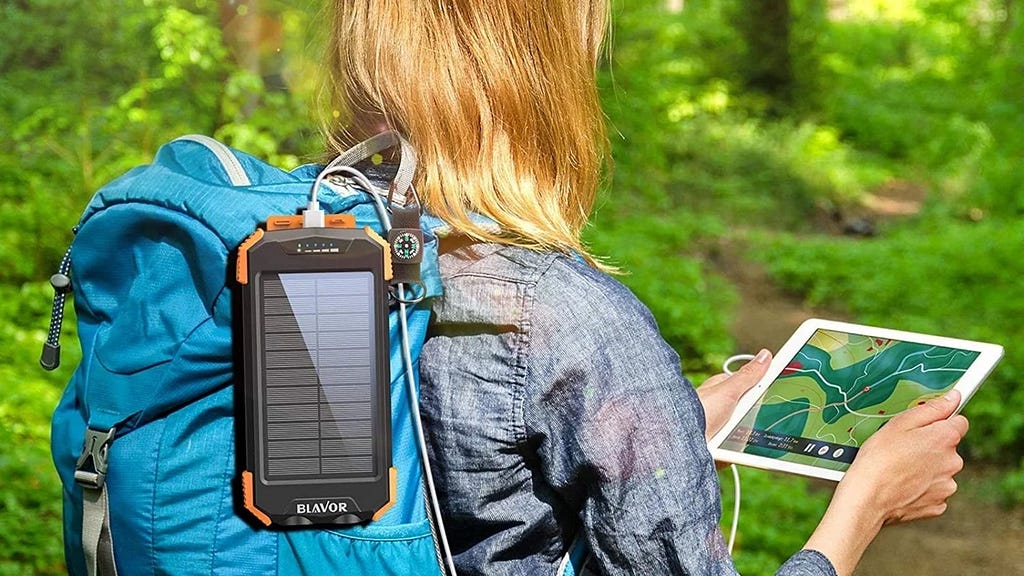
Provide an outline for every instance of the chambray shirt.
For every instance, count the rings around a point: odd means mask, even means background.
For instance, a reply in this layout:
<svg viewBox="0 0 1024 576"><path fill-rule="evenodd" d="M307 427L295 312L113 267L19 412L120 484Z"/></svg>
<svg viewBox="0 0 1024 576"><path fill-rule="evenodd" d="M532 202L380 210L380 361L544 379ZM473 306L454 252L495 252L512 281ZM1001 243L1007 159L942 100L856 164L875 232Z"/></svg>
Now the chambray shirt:
<svg viewBox="0 0 1024 576"><path fill-rule="evenodd" d="M576 535L584 537L592 554L586 569L602 574L736 574L719 529L721 506L716 472L706 446L704 413L693 388L681 373L678 355L662 340L651 313L619 282L570 257L513 247L481 244L449 252L440 258L446 293L434 303L435 318L420 360L422 412L450 544L460 575L553 575ZM832 566L822 554L806 550L797 553L778 570L777 575L836 575Z"/></svg>

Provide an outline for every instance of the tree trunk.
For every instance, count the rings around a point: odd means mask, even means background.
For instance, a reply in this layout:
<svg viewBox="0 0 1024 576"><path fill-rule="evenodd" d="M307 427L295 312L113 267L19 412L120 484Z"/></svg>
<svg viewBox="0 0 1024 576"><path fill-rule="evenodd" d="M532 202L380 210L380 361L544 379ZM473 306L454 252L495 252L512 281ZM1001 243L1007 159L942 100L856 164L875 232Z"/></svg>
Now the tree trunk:
<svg viewBox="0 0 1024 576"><path fill-rule="evenodd" d="M789 104L793 98L794 80L793 67L790 52L790 31L791 17L789 0L757 0L744 3L739 25L747 46L745 72L745 80L748 88L767 94L780 104L785 105Z"/></svg>

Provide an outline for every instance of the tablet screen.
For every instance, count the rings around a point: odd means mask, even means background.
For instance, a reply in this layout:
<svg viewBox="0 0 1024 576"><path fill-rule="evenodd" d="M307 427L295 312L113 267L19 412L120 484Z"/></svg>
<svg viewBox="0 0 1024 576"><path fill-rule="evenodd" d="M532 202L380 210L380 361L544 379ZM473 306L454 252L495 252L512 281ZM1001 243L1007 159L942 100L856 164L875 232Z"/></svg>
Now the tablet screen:
<svg viewBox="0 0 1024 576"><path fill-rule="evenodd" d="M981 353L976 351L882 338L818 328L722 443L722 449L845 472L863 442L893 416L951 390Z"/></svg>

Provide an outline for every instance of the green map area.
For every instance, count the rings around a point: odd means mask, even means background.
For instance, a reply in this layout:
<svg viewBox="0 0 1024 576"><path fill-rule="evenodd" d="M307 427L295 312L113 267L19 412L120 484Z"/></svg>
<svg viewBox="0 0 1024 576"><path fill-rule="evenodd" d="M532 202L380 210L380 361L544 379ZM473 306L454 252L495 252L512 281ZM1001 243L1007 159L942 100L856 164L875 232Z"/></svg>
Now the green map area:
<svg viewBox="0 0 1024 576"><path fill-rule="evenodd" d="M923 402L940 396L953 387L978 356L978 352L822 330L817 330L761 398L745 416L722 448L845 471L859 446L893 416Z"/></svg>

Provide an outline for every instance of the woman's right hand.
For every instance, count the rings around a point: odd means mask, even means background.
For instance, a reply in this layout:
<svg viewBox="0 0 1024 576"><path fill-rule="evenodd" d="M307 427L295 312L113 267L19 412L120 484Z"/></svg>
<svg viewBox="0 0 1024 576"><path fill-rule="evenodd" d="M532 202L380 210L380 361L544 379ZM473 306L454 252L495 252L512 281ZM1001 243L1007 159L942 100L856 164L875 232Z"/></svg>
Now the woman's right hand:
<svg viewBox="0 0 1024 576"><path fill-rule="evenodd" d="M962 469L963 461L956 451L956 447L968 430L968 420L960 415L952 416L961 400L960 392L952 391L945 396L915 407L893 418L865 442L853 463L838 486L824 518L806 544L806 548L816 550L828 557L839 575L851 574L867 546L874 538L883 525L938 516L946 510L946 501L958 488L952 477Z"/></svg>
<svg viewBox="0 0 1024 576"><path fill-rule="evenodd" d="M961 415L952 416L960 402L960 392L952 391L945 396L915 407L894 417L866 441L837 489L835 498L855 498L878 511L884 524L889 524L937 516L946 511L946 501L958 488L953 476L963 468L963 461L956 451L957 446L969 428L967 419Z"/></svg>

